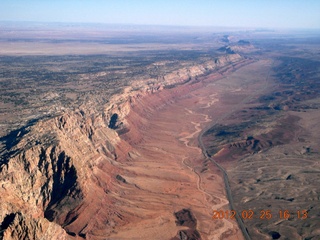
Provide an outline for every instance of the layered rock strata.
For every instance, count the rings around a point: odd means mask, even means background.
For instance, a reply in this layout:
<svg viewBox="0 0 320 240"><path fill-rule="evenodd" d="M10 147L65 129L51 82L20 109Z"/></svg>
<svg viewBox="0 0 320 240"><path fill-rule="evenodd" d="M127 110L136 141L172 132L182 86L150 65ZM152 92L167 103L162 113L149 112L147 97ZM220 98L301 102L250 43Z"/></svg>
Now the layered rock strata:
<svg viewBox="0 0 320 240"><path fill-rule="evenodd" d="M0 236L5 239L98 239L102 236L106 236L118 227L128 224L129 219L137 217L129 209L121 207L118 196L122 194L124 188L136 188L122 176L125 171L122 167L122 163L140 155L132 149L135 143L143 140L139 130L144 124L145 116L159 110L166 105L174 103L175 99L189 91L202 86L201 77L207 74L221 74L249 61L236 54L230 54L202 64L180 70L166 75L152 81L136 81L134 85L125 89L123 93L112 97L102 113L88 108L84 105L76 111L69 111L52 119L42 120L13 133L8 138L5 151L1 153L0 170L0 224Z"/></svg>

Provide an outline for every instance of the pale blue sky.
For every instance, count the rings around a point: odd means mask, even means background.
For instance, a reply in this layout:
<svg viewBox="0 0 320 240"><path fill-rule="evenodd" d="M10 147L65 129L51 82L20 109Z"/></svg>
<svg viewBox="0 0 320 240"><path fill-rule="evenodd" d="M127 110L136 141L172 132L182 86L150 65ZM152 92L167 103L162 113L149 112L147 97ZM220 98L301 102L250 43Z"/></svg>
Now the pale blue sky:
<svg viewBox="0 0 320 240"><path fill-rule="evenodd" d="M0 21L33 21L56 22L90 22L127 24L170 25L209 26L244 27L289 28L316 28L320 29L320 0L0 0Z"/></svg>

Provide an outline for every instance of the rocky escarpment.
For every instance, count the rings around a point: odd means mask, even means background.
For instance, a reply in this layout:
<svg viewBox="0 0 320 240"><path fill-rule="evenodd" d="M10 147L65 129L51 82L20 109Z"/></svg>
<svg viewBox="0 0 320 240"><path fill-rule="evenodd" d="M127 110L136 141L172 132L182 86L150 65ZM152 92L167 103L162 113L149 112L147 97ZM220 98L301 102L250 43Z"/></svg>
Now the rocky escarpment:
<svg viewBox="0 0 320 240"><path fill-rule="evenodd" d="M155 79L144 79L139 81L135 81L131 86L126 88L123 93L112 97L109 104L106 107L104 112L108 120L111 121L114 114L117 114L116 122L113 123L115 127L126 126L126 121L125 116L127 116L130 110L130 106L139 99L147 95L155 93L164 89L164 88L169 89L179 85L193 80L196 82L197 78L215 71L223 72L230 68L233 69L233 64L239 64L248 61L238 54L234 53L235 54L227 54L195 66L187 67L179 69L178 71L172 72L163 76L159 76Z"/></svg>
<svg viewBox="0 0 320 240"><path fill-rule="evenodd" d="M175 215L177 219L176 224L181 226L185 226L189 228L190 229L185 230L181 230L173 240L186 239L201 239L201 237L199 233L196 229L197 223L197 221L190 210L188 209L183 209L178 212L175 213Z"/></svg>
<svg viewBox="0 0 320 240"><path fill-rule="evenodd" d="M56 118L41 122L29 128L29 132L25 134L20 142L15 146L11 148L9 153L10 159L7 159L7 163L1 165L1 171L0 175L1 183L0 194L4 196L1 200L1 220L12 214L21 213L36 221L40 219L53 221L62 226L70 226L78 217L75 212L78 207L86 203L86 196L92 196L95 189L99 189L104 194L108 190L104 187L95 187L111 179L111 175L100 183L94 172L99 162L105 162L109 164L116 158L114 147L120 140L116 132L109 128L102 118L87 119L80 110ZM71 236L75 234L73 228L65 227L66 230ZM113 169L109 168L106 171L111 173Z"/></svg>
<svg viewBox="0 0 320 240"><path fill-rule="evenodd" d="M119 204L120 186L125 183L128 188L135 188L121 176L123 170L120 164L133 154L130 146L137 138L139 123L151 110L172 102L174 98L182 95L191 87L196 87L199 82L196 78L216 70L220 71L230 68L234 64L245 61L239 54L230 54L207 62L203 64L181 69L177 71L155 79L136 81L134 85L129 87L121 94L112 97L102 113L97 111L93 108L84 106L75 111L69 111L60 116L46 120L41 120L32 126L27 127L16 135L17 140L2 153L0 171L0 192L1 196L0 213L1 233L4 239L50 239L94 238L102 234L106 235L116 227L126 224L128 220L138 217ZM189 82L180 87L180 92L173 87ZM127 117L131 111L131 118Z"/></svg>
<svg viewBox="0 0 320 240"><path fill-rule="evenodd" d="M69 239L69 236L59 225L49 221L47 219L41 218L36 219L29 216L24 215L19 212L13 213L6 216L3 221L0 229L5 229L0 233L0 237L4 239L51 239L64 240Z"/></svg>

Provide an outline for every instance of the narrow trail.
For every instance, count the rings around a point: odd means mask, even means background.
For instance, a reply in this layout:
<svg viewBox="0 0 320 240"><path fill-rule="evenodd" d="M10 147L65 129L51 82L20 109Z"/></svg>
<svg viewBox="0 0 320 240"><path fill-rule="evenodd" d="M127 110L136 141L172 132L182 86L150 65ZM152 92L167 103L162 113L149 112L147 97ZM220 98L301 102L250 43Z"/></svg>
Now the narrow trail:
<svg viewBox="0 0 320 240"><path fill-rule="evenodd" d="M202 179L200 174L196 172L194 168L187 164L186 161L187 157L182 159L182 164L192 171L197 177L197 189L201 192L206 196L206 200L208 203L212 203L214 199L219 199L220 203L218 204L213 204L211 207L212 210L218 210L227 205L229 205L229 201L225 198L209 193L202 188ZM194 125L195 131L188 135L184 137L178 139L183 142L187 148L195 149L200 153L202 153L202 149L198 147L191 146L189 145L190 139L194 138L194 136L202 131L200 125L213 121L208 115L204 114L196 113L189 109L185 108L187 113L205 117L204 120L197 123L191 122ZM226 231L234 229L234 224L230 222L231 221L224 218L219 220L223 221L223 226L215 230L215 234L211 235L211 239L219 239ZM214 99L210 101L207 105L200 108L208 108L218 101L216 97L215 99L216 94L213 94L208 97L214 96ZM204 97L199 97L202 99Z"/></svg>

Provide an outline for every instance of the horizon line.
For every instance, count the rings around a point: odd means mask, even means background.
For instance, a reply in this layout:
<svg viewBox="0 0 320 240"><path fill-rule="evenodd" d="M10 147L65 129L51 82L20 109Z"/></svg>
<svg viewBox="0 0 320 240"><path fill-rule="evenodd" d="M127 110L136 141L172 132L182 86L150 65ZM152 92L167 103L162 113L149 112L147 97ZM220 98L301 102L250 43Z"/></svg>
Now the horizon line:
<svg viewBox="0 0 320 240"><path fill-rule="evenodd" d="M149 27L168 28L195 29L193 28L205 29L207 30L211 28L216 29L214 30L221 29L229 30L254 31L259 31L263 32L264 31L273 32L287 30L299 30L316 31L320 31L320 28L314 28L310 27L308 28L296 27L298 28L290 27L277 27L279 28L273 27L248 27L240 26L206 25L180 25L158 24L150 24L128 23L118 23L96 22L86 22L52 21L44 21L24 20L0 20L0 23L15 23L38 24L53 24L51 25L58 24L71 24L80 26L83 25L96 25L115 26L119 26L142 27Z"/></svg>

